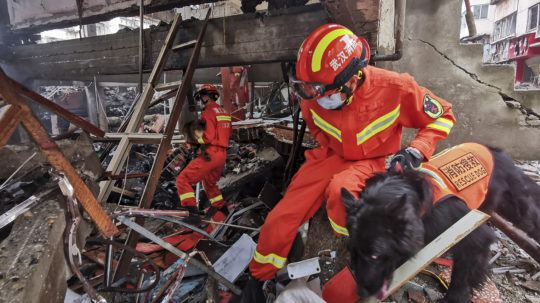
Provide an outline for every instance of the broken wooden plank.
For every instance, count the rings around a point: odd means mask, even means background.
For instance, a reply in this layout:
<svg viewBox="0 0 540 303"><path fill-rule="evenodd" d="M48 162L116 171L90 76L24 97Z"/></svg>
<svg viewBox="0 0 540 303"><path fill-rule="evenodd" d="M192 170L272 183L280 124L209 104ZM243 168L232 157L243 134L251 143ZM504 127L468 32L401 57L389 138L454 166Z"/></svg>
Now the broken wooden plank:
<svg viewBox="0 0 540 303"><path fill-rule="evenodd" d="M47 158L49 162L55 169L64 174L75 189L75 196L92 219L104 236L111 237L119 232L115 225L97 201L92 193L78 174L78 173L61 151L56 143L49 137L47 132L25 102L17 93L12 84L15 81L10 80L0 67L0 91L7 101L22 108L21 116L22 124L34 141L39 147L41 151Z"/></svg>
<svg viewBox="0 0 540 303"><path fill-rule="evenodd" d="M55 113L71 123L75 125L88 133L102 138L105 133L103 130L82 118L72 113L65 109L61 106L33 91L21 84L8 77L11 83L19 94L25 96L30 100L37 103L47 109Z"/></svg>
<svg viewBox="0 0 540 303"><path fill-rule="evenodd" d="M414 277L423 269L429 265L435 258L439 257L469 234L488 220L490 216L478 210L471 210L469 213L455 223L425 247L408 261L394 271L393 279L388 291L388 295L392 294L407 282Z"/></svg>
<svg viewBox="0 0 540 303"><path fill-rule="evenodd" d="M148 173L131 173L127 174L123 173L124 174L114 175L110 174L110 172L104 172L102 176L99 179L99 181L104 180L117 180L130 179L147 177L148 175Z"/></svg>
<svg viewBox="0 0 540 303"><path fill-rule="evenodd" d="M136 197L136 194L132 191L125 189L120 188L115 186L113 186L111 191L127 197L132 198L132 199Z"/></svg>
<svg viewBox="0 0 540 303"><path fill-rule="evenodd" d="M175 51L190 47L191 47L195 45L197 41L196 40L193 40L186 42L172 47L172 50Z"/></svg>
<svg viewBox="0 0 540 303"><path fill-rule="evenodd" d="M183 81L179 80L177 81L166 83L161 83L156 85L155 87L155 91L163 91L178 88L182 82Z"/></svg>
<svg viewBox="0 0 540 303"><path fill-rule="evenodd" d="M15 105L9 104L0 109L0 148L4 146L10 138L20 121L20 116L21 108Z"/></svg>
<svg viewBox="0 0 540 303"><path fill-rule="evenodd" d="M540 243L538 243L533 239L529 237L526 233L516 227L498 214L494 212L490 214L491 218L490 220L493 224L496 227L500 230L506 235L528 254L535 260L540 264Z"/></svg>

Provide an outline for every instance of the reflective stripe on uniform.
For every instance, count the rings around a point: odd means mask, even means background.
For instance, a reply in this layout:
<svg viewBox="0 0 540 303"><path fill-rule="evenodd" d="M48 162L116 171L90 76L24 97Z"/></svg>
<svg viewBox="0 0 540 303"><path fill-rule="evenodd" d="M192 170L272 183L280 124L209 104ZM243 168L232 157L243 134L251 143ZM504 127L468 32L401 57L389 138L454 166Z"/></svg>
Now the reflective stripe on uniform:
<svg viewBox="0 0 540 303"><path fill-rule="evenodd" d="M425 127L434 129L439 130L447 134L449 134L451 129L452 128L454 124L451 120L444 118L441 117L441 118L436 119L435 121L427 125L428 126Z"/></svg>
<svg viewBox="0 0 540 303"><path fill-rule="evenodd" d="M435 172L427 168L421 166L417 169L421 172L425 174L426 174L432 178L440 189L446 189L447 187L445 183L441 177Z"/></svg>
<svg viewBox="0 0 540 303"><path fill-rule="evenodd" d="M376 119L360 132L356 135L357 141L357 146L363 143L380 132L386 129L392 125L396 121L400 114L400 104L395 109L388 113Z"/></svg>
<svg viewBox="0 0 540 303"><path fill-rule="evenodd" d="M256 251L255 251L253 258L256 262L263 264L270 264L279 269L280 269L284 266L286 262L286 258L281 257L275 254L271 253L265 256Z"/></svg>
<svg viewBox="0 0 540 303"><path fill-rule="evenodd" d="M189 198L195 198L195 193L193 192L188 192L180 195L180 199L181 201L186 199Z"/></svg>
<svg viewBox="0 0 540 303"><path fill-rule="evenodd" d="M213 198L212 198L209 200L211 204L214 204L215 203L223 200L223 196L221 194L217 196Z"/></svg>
<svg viewBox="0 0 540 303"><path fill-rule="evenodd" d="M347 29L337 29L328 33L320 40L315 49L313 55L311 65L312 72L317 72L321 70L322 61L323 55L328 46L337 38L346 35L354 35L353 32Z"/></svg>
<svg viewBox="0 0 540 303"><path fill-rule="evenodd" d="M335 232L346 236L349 236L348 230L344 227L341 226L337 224L329 217L328 219L329 219L331 226Z"/></svg>
<svg viewBox="0 0 540 303"><path fill-rule="evenodd" d="M327 122L322 119L314 110L310 109L310 111L313 117L314 124L320 128L322 130L335 138L340 142L342 142L341 133L341 131Z"/></svg>
<svg viewBox="0 0 540 303"><path fill-rule="evenodd" d="M231 116L227 115L220 115L216 116L217 121L231 121Z"/></svg>
<svg viewBox="0 0 540 303"><path fill-rule="evenodd" d="M205 144L203 137L199 137L197 140L199 144Z"/></svg>

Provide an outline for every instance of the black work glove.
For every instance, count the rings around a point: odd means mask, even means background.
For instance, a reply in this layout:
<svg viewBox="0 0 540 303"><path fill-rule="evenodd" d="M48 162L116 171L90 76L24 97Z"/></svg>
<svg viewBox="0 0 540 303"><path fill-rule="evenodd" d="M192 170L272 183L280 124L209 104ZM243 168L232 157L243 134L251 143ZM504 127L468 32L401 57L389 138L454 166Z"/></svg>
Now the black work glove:
<svg viewBox="0 0 540 303"><path fill-rule="evenodd" d="M202 222L201 217L202 212L199 210L197 206L186 206L182 208L186 209L185 210L189 211L189 215L183 219L184 222L191 225L197 226L201 225Z"/></svg>
<svg viewBox="0 0 540 303"><path fill-rule="evenodd" d="M213 216L219 211L223 213L227 217L229 213L227 208L226 205L221 206L223 207L210 206L206 211L205 218L207 220L212 220Z"/></svg>
<svg viewBox="0 0 540 303"><path fill-rule="evenodd" d="M412 168L417 168L421 164L424 159L422 153L415 148L411 147L407 147L400 150L391 158L390 162L389 171L395 171L404 170Z"/></svg>

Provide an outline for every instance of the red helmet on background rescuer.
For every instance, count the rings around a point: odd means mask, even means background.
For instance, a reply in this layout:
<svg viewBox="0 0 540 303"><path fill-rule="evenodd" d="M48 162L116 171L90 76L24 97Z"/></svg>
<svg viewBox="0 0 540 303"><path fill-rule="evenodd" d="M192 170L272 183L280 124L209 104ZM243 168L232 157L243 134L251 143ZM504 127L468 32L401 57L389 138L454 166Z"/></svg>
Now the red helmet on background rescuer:
<svg viewBox="0 0 540 303"><path fill-rule="evenodd" d="M218 90L216 86L211 84L203 84L199 89L194 95L195 100L200 100L202 95L209 95L213 100L217 100L219 98L219 94Z"/></svg>
<svg viewBox="0 0 540 303"><path fill-rule="evenodd" d="M314 30L304 41L299 50L296 66L296 79L293 79L294 88L303 99L312 99L324 95L326 92L338 89L344 85L351 77L357 74L361 68L367 65L370 57L370 51L369 46L366 40L355 35L352 31L341 25L337 24L325 24Z"/></svg>

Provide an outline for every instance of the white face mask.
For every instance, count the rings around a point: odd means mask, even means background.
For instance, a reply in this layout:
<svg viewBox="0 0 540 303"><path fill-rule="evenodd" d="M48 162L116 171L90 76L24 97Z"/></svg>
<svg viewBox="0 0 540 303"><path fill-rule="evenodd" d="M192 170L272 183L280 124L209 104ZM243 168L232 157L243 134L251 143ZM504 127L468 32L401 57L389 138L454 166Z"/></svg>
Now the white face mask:
<svg viewBox="0 0 540 303"><path fill-rule="evenodd" d="M344 102L341 97L341 93L337 93L317 99L317 103L322 107L326 109L335 109L340 108L343 104Z"/></svg>

